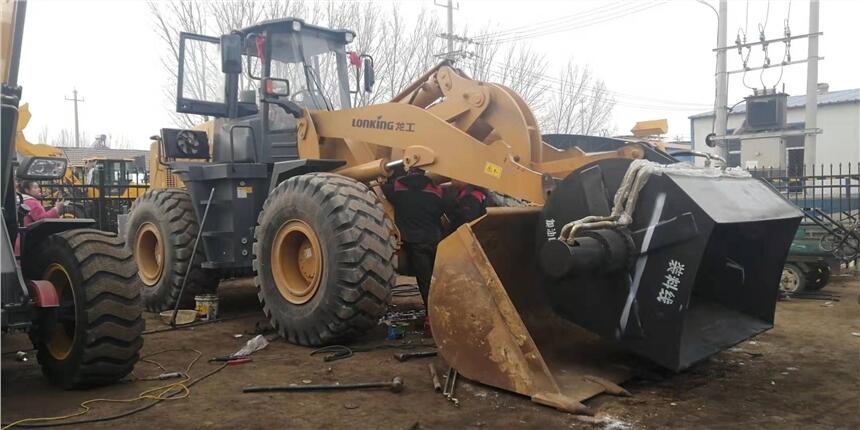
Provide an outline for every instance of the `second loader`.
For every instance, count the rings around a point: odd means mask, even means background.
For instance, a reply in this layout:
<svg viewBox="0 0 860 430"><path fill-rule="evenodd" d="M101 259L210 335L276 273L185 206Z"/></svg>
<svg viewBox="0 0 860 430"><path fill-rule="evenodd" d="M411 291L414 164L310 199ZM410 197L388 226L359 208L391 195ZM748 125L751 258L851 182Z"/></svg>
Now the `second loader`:
<svg viewBox="0 0 860 430"><path fill-rule="evenodd" d="M769 187L741 172L681 165L671 156L644 144L606 139L606 151L586 153L575 145L564 152L544 143L532 111L516 93L501 85L473 80L448 62L436 66L387 103L357 107L356 100L374 84L373 58L346 51L355 34L347 30L331 30L290 18L264 22L217 38L184 33L180 36L177 111L217 118L194 129L163 129L158 139L150 178L164 178L135 203L126 231L140 269L147 306L156 310L172 307L180 297L187 271L186 292L215 285L213 280L227 276L254 276L264 311L285 338L300 345L323 345L347 340L373 327L385 312L397 271L398 231L380 186L416 166L439 180L456 179L529 203L528 207L492 207L484 217L462 226L439 244L428 307L432 330L442 356L467 378L530 396L534 401L572 412L589 412L580 402L601 392L617 393L632 368L630 352L677 371L772 327L781 268L801 213ZM206 74L223 78L223 92L201 94L190 78L201 74L193 52L221 51L221 69ZM202 247L194 254L198 231Z"/></svg>

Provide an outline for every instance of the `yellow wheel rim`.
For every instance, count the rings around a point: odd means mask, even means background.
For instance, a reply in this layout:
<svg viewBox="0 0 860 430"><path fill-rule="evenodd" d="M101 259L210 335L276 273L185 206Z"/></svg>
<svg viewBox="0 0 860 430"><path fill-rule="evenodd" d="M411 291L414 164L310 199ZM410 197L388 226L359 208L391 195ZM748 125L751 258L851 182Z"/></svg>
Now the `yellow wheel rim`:
<svg viewBox="0 0 860 430"><path fill-rule="evenodd" d="M271 254L271 263L273 278L280 293L289 302L295 304L302 304L311 300L318 289L321 282L323 261L320 243L316 234L307 223L299 220L290 220L281 226L276 235L273 244Z"/></svg>
<svg viewBox="0 0 860 430"><path fill-rule="evenodd" d="M51 282L57 293L60 304L58 312L62 313L63 309L70 301L73 312L70 320L68 315L60 315L51 326L46 327L46 343L48 351L56 360L65 360L71 352L75 340L76 316L74 291L70 276L64 267L57 263L52 263L44 272L42 279Z"/></svg>
<svg viewBox="0 0 860 430"><path fill-rule="evenodd" d="M148 286L154 286L160 279L163 273L164 259L164 247L162 238L158 228L153 224L148 222L142 224L138 229L134 244L134 257L138 267L140 279Z"/></svg>

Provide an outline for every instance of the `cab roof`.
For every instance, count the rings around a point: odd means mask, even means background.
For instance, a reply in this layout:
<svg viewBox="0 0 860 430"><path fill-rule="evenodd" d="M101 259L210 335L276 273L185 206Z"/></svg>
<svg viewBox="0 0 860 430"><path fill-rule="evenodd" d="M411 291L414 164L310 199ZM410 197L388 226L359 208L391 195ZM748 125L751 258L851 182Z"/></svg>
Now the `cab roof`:
<svg viewBox="0 0 860 430"><path fill-rule="evenodd" d="M244 55L257 57L257 47L255 41L247 36L254 34L267 34L271 41L272 50L271 55L273 59L288 62L295 62L303 60L302 53L307 57L338 49L351 42L355 36L354 31L342 29L331 29L307 23L301 19L292 17L264 21L236 31L245 38ZM302 45L301 53L296 48L296 40L301 40Z"/></svg>

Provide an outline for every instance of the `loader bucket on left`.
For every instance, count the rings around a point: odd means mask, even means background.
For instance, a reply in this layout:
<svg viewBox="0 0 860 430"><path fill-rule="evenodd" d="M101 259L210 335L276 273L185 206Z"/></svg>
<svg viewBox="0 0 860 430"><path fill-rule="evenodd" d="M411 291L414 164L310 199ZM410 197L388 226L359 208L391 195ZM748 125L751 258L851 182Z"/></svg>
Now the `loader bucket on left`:
<svg viewBox="0 0 860 430"><path fill-rule="evenodd" d="M440 352L447 362L466 378L528 396L535 402L573 413L591 413L582 401L601 393L626 394L617 384L627 379L631 371L623 363L627 357L599 337L556 315L543 290L535 249L535 227L542 209L535 207L521 208L490 208L487 215L469 225L462 226L439 245L429 303L430 324Z"/></svg>

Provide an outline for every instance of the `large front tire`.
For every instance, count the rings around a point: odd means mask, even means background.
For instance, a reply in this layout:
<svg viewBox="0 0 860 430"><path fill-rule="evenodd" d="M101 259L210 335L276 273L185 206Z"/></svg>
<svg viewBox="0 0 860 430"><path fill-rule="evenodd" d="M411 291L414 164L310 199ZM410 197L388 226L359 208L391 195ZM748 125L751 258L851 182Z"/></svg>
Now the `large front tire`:
<svg viewBox="0 0 860 430"><path fill-rule="evenodd" d="M340 175L328 173L312 173L289 178L274 189L265 202L255 233L254 256L255 281L264 312L281 335L294 344L313 346L329 344L360 334L373 327L385 312L395 277L394 260L395 247L391 226L376 195L360 182Z"/></svg>
<svg viewBox="0 0 860 430"><path fill-rule="evenodd" d="M194 295L204 290L214 290L216 282L210 274L200 267L204 254L201 243L198 248L194 261L190 261L199 226L189 193L179 189L150 189L134 202L128 222L127 241L139 268L139 276L144 285L142 294L146 308L154 313L173 308L177 301L190 302ZM179 297L181 286L189 264L192 265L183 297Z"/></svg>
<svg viewBox="0 0 860 430"><path fill-rule="evenodd" d="M60 307L39 309L32 337L43 372L50 381L64 388L74 388L111 383L127 375L138 360L144 326L140 296L141 284L136 275L136 268L130 252L124 246L123 241L114 234L91 229L79 229L52 235L36 246L23 262L24 272L29 279L40 279L50 281L56 290L60 301Z"/></svg>

